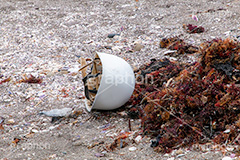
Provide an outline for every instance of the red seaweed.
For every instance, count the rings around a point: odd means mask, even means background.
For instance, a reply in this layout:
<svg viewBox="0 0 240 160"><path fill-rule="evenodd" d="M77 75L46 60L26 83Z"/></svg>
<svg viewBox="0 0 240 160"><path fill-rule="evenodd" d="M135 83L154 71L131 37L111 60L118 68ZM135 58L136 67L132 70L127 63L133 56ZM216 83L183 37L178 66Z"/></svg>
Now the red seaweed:
<svg viewBox="0 0 240 160"><path fill-rule="evenodd" d="M160 43L160 47L162 48L166 48L172 50L176 50L177 52L177 54L183 54L185 53L190 54L198 52L198 47L192 45L185 42L181 39L177 37L173 37L169 38L165 38L161 39Z"/></svg>
<svg viewBox="0 0 240 160"><path fill-rule="evenodd" d="M196 26L191 24L185 25L187 24L183 24L183 28L189 33L191 34L194 33L201 33L205 31L205 29L201 26Z"/></svg>
<svg viewBox="0 0 240 160"><path fill-rule="evenodd" d="M174 62L167 59L159 60L154 59L149 63L141 67L137 72L137 74L148 78L142 83L137 83L135 90L129 102L133 106L130 110L130 115L139 116L145 134L156 137L156 141L153 141L151 146L155 148L156 151L167 152L180 147L197 143L204 143L211 140L216 143L225 143L228 138L228 143L234 142L233 141L239 133L240 125L240 70L239 72L240 64L240 43L229 39L223 40L217 39L201 44L201 50L200 48L201 57L199 61L190 65ZM223 131L230 128L230 133L224 133ZM161 45L165 47L166 42ZM150 76L152 81L149 80Z"/></svg>

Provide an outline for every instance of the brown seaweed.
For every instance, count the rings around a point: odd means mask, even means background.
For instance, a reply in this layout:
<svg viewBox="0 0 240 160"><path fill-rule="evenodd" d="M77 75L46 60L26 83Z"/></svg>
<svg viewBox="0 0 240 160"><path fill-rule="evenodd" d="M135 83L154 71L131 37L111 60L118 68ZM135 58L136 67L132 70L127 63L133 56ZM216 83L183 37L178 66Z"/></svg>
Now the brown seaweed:
<svg viewBox="0 0 240 160"><path fill-rule="evenodd" d="M216 143L232 143L239 133L240 123L240 87L239 82L240 54L240 43L229 39L224 40L218 39L213 40L202 44L199 51L201 55L199 62L192 63L191 65L185 65L165 59L161 60L153 60L140 68L137 74L147 77L151 77L152 81L144 81L144 83L137 83L134 93L129 102L133 107L129 110L131 114L139 116L145 134L157 137L156 141L152 141L152 146L158 151L165 152L169 152L173 149L196 143L204 143L208 141L212 141ZM229 133L224 133L224 130L231 128Z"/></svg>
<svg viewBox="0 0 240 160"><path fill-rule="evenodd" d="M165 38L161 39L160 43L160 47L162 48L166 48L172 50L176 50L177 52L177 54L192 54L198 52L198 47L192 45L187 43L183 40L177 37L172 37L168 38Z"/></svg>
<svg viewBox="0 0 240 160"><path fill-rule="evenodd" d="M183 24L183 28L189 33L191 34L194 33L201 33L205 31L205 30L202 26L198 26L190 24L186 25L187 24Z"/></svg>

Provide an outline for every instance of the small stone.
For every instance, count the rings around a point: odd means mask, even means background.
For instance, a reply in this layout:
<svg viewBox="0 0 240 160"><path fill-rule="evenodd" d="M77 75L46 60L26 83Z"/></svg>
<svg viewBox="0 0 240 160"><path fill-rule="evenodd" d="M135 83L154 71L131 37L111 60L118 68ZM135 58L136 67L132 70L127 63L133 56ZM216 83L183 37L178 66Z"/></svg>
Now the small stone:
<svg viewBox="0 0 240 160"><path fill-rule="evenodd" d="M44 129L44 130L39 131L42 133L50 132L49 131L48 129Z"/></svg>
<svg viewBox="0 0 240 160"><path fill-rule="evenodd" d="M37 129L33 129L31 130L33 133L37 133L39 131Z"/></svg>
<svg viewBox="0 0 240 160"><path fill-rule="evenodd" d="M109 131L105 131L106 137L113 137L117 135L118 134L110 132L110 129ZM103 133L104 133L104 132L103 131ZM111 133L108 133L109 132Z"/></svg>
<svg viewBox="0 0 240 160"><path fill-rule="evenodd" d="M167 55L172 55L177 52L174 50L168 50L170 51L166 51L162 54Z"/></svg>
<svg viewBox="0 0 240 160"><path fill-rule="evenodd" d="M118 35L116 35L112 38L115 40L119 40L120 38L120 34Z"/></svg>
<svg viewBox="0 0 240 160"><path fill-rule="evenodd" d="M166 159L168 160L174 160L176 158L172 157L170 158Z"/></svg>
<svg viewBox="0 0 240 160"><path fill-rule="evenodd" d="M176 150L174 150L171 152L171 156L175 156L176 154Z"/></svg>
<svg viewBox="0 0 240 160"><path fill-rule="evenodd" d="M136 43L134 47L134 51L140 51L144 46L139 43Z"/></svg>
<svg viewBox="0 0 240 160"><path fill-rule="evenodd" d="M223 132L225 133L230 133L230 129L228 129Z"/></svg>
<svg viewBox="0 0 240 160"><path fill-rule="evenodd" d="M129 151L134 151L138 148L134 147L131 147L130 146Z"/></svg>
<svg viewBox="0 0 240 160"><path fill-rule="evenodd" d="M112 34L108 34L108 38L112 38L117 35L118 36L120 36L120 34L110 33Z"/></svg>
<svg viewBox="0 0 240 160"><path fill-rule="evenodd" d="M33 72L35 70L32 68L28 68L24 70L26 71L24 72Z"/></svg>
<svg viewBox="0 0 240 160"><path fill-rule="evenodd" d="M229 151L234 151L234 148L232 147L227 147L226 150Z"/></svg>
<svg viewBox="0 0 240 160"><path fill-rule="evenodd" d="M50 121L46 118L43 118L42 121L44 123Z"/></svg>
<svg viewBox="0 0 240 160"><path fill-rule="evenodd" d="M78 136L72 140L73 142L77 141L81 139L81 136Z"/></svg>
<svg viewBox="0 0 240 160"><path fill-rule="evenodd" d="M50 125L49 130L53 130L55 127L56 126L51 126Z"/></svg>
<svg viewBox="0 0 240 160"><path fill-rule="evenodd" d="M228 31L224 32L225 35L228 36L230 35L231 31Z"/></svg>
<svg viewBox="0 0 240 160"><path fill-rule="evenodd" d="M121 48L123 48L119 46L116 46L112 47L112 50L119 53L121 52Z"/></svg>
<svg viewBox="0 0 240 160"><path fill-rule="evenodd" d="M83 145L83 142L79 140L74 142L71 144L74 146L79 146Z"/></svg>
<svg viewBox="0 0 240 160"><path fill-rule="evenodd" d="M181 149L177 150L176 153L177 155L182 154L183 154L183 150Z"/></svg>
<svg viewBox="0 0 240 160"><path fill-rule="evenodd" d="M186 154L180 154L176 156L178 158L184 156Z"/></svg>
<svg viewBox="0 0 240 160"><path fill-rule="evenodd" d="M5 123L8 124L14 124L15 122L15 120L14 119L10 119Z"/></svg>
<svg viewBox="0 0 240 160"><path fill-rule="evenodd" d="M203 103L203 104L207 103L208 98L206 96L202 95L201 100Z"/></svg>
<svg viewBox="0 0 240 160"><path fill-rule="evenodd" d="M163 155L165 157L169 157L169 154L167 153Z"/></svg>
<svg viewBox="0 0 240 160"><path fill-rule="evenodd" d="M103 46L107 49L112 49L112 46Z"/></svg>
<svg viewBox="0 0 240 160"><path fill-rule="evenodd" d="M139 135L134 139L136 143L138 143L142 140L142 136L140 135Z"/></svg>
<svg viewBox="0 0 240 160"><path fill-rule="evenodd" d="M104 157L106 155L102 153L96 153L95 156L98 157Z"/></svg>
<svg viewBox="0 0 240 160"><path fill-rule="evenodd" d="M48 157L52 159L53 159L57 157L57 155L55 154L53 154Z"/></svg>
<svg viewBox="0 0 240 160"><path fill-rule="evenodd" d="M117 113L121 116L125 116L129 115L125 112L127 111L121 111L123 112L119 112Z"/></svg>

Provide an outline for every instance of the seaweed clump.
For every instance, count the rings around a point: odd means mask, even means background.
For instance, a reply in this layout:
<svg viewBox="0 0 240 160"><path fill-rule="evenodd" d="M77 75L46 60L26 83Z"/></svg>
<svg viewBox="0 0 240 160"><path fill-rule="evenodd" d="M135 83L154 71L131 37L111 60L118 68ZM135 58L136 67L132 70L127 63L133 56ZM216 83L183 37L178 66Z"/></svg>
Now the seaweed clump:
<svg viewBox="0 0 240 160"><path fill-rule="evenodd" d="M185 25L187 24L183 24L183 27L187 32L191 34L196 33L202 33L206 30L201 26L196 26L191 24Z"/></svg>
<svg viewBox="0 0 240 160"><path fill-rule="evenodd" d="M234 143L239 133L240 125L240 70L240 43L233 40L227 39L223 40L219 39L215 39L211 41L202 43L199 50L201 57L199 61L189 65L180 64L176 62L172 62L167 59L161 60L152 60L152 62L141 67L137 74L145 77L145 81L136 84L136 88L129 102L134 106L130 111L138 111L144 133L156 137L156 141L153 141L151 146L158 151L165 152L169 152L173 149L197 143L204 143L210 140L218 144L225 143ZM225 130L229 130L226 134ZM148 80L151 76L151 81Z"/></svg>
<svg viewBox="0 0 240 160"><path fill-rule="evenodd" d="M168 38L165 38L161 39L160 43L160 47L162 48L166 48L172 50L176 50L177 54L181 55L182 54L192 54L198 52L198 50L199 48L190 44L187 43L183 40L177 37L172 37Z"/></svg>

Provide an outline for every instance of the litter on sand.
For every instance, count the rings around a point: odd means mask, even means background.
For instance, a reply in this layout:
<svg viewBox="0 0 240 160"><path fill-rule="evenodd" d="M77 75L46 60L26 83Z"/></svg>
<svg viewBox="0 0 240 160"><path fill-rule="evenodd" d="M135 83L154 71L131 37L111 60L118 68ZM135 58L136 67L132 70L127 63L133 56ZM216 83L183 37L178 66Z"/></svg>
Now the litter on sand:
<svg viewBox="0 0 240 160"><path fill-rule="evenodd" d="M92 64L90 73L87 74L87 68L84 66L89 66L84 58L80 60L82 67L81 69L83 78L85 97L85 105L87 110L90 111L93 109L108 110L112 110L122 106L128 101L132 94L134 89L135 83L135 78L133 70L129 64L123 59L114 55L103 53L96 53L94 60L90 63Z"/></svg>

